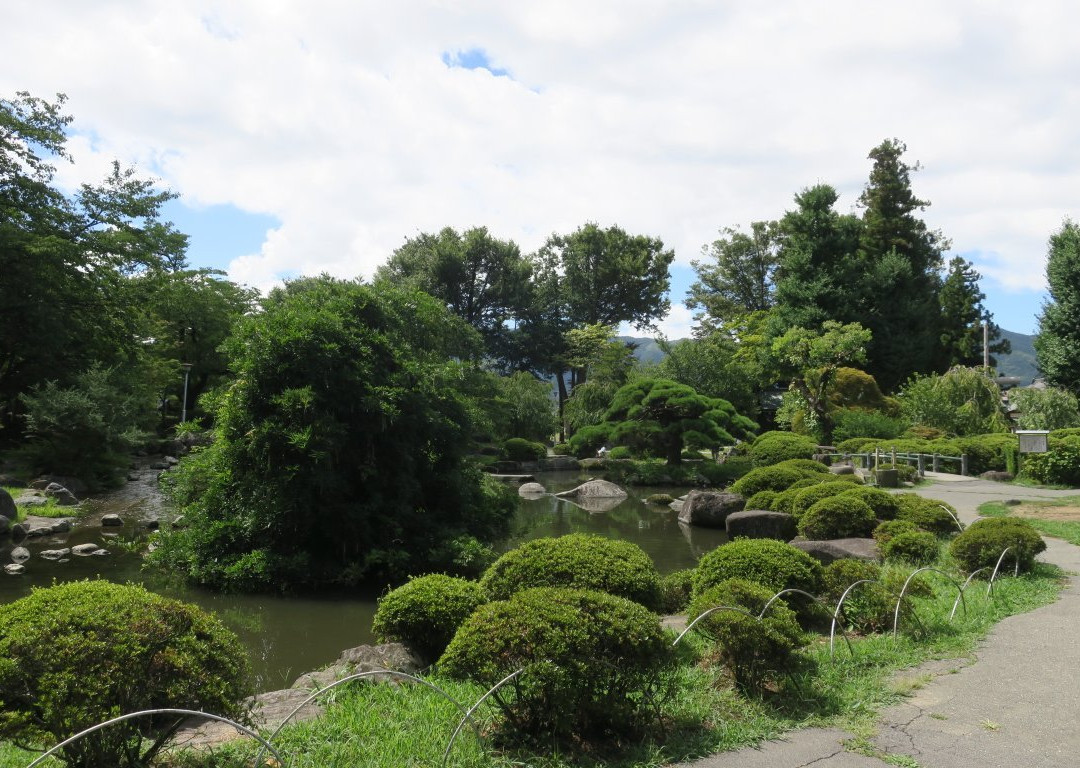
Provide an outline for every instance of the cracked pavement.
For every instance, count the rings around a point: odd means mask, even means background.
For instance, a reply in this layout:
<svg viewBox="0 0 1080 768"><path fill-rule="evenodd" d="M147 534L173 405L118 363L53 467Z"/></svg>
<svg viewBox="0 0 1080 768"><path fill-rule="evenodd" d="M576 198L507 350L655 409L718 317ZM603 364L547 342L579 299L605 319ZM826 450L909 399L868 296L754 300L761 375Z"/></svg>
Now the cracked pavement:
<svg viewBox="0 0 1080 768"><path fill-rule="evenodd" d="M904 673L907 677L929 672L931 680L901 703L883 711L873 746L885 755L907 757L922 768L982 768L1013 765L1028 768L1071 768L1080 762L1080 616L1080 548L1047 537L1048 549L1040 558L1071 572L1067 586L1056 603L1001 621L976 650L974 659L935 661ZM852 735L838 729L808 729L787 734L783 739L682 764L688 768L876 768L890 764L884 760L846 751L842 743ZM951 480L918 489L918 493L953 504L963 522L973 521L978 505L989 500L1048 498L1078 494L1078 490L1058 491L1025 488L978 480Z"/></svg>

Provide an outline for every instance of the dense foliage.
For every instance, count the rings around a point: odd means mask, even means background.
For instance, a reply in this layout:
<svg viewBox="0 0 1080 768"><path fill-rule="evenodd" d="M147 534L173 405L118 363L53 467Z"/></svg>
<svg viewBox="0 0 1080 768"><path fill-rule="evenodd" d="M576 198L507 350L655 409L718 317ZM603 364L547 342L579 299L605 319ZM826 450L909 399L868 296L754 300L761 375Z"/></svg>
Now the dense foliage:
<svg viewBox="0 0 1080 768"><path fill-rule="evenodd" d="M789 459L810 459L816 451L816 444L812 439L806 436L782 431L770 431L757 436L748 450L748 454L757 466L764 467L776 464Z"/></svg>
<svg viewBox="0 0 1080 768"><path fill-rule="evenodd" d="M1046 545L1036 529L1027 521L1015 518L985 518L974 522L950 543L950 552L960 566L969 571L995 566L1004 551L1010 549L1004 560L1004 567L1009 567L1018 562L1021 571L1030 570L1034 563L1035 556L1046 550Z"/></svg>
<svg viewBox="0 0 1080 768"><path fill-rule="evenodd" d="M473 611L488 600L486 592L475 582L442 574L429 574L413 578L380 598L372 626L373 633L379 640L401 642L429 662L433 662L443 653L459 627Z"/></svg>
<svg viewBox="0 0 1080 768"><path fill-rule="evenodd" d="M548 745L554 739L630 732L653 712L649 705L673 660L669 639L662 633L657 616L633 601L596 591L560 588L533 588L481 607L466 620L439 661L438 669L454 677L472 679L488 688L522 667L525 671L508 683L505 691L493 699L505 715L503 737L519 741L537 738Z"/></svg>
<svg viewBox="0 0 1080 768"><path fill-rule="evenodd" d="M236 637L215 618L193 606L151 594L142 588L99 581L80 581L34 590L29 596L0 607L0 738L45 749L80 731L117 715L155 708L181 708L203 710L234 718L244 718L242 699L250 692L247 659ZM142 744L143 737L157 738L176 729L177 717L163 716L130 721L96 732L64 748L61 755L72 766L144 766L163 745L158 741Z"/></svg>
<svg viewBox="0 0 1080 768"><path fill-rule="evenodd" d="M857 498L845 494L829 496L814 503L803 513L799 516L798 527L800 535L812 540L823 540L869 536L877 523L872 509L864 502Z"/></svg>
<svg viewBox="0 0 1080 768"><path fill-rule="evenodd" d="M481 584L493 599L506 599L521 590L533 587L568 587L601 591L629 599L651 608L657 608L660 601L660 576L652 560L640 547L631 542L586 534L571 534L564 536L531 540L503 555L484 572Z"/></svg>
<svg viewBox="0 0 1080 768"><path fill-rule="evenodd" d="M1038 319L1039 327L1034 344L1038 366L1048 384L1080 395L1080 225L1066 218L1059 230L1051 235L1048 245L1046 276L1050 298Z"/></svg>
<svg viewBox="0 0 1080 768"><path fill-rule="evenodd" d="M513 495L466 463L472 406L461 385L467 371L451 358L470 355L473 336L436 301L424 294L325 278L295 281L272 293L260 314L246 318L227 347L236 381L215 401L215 441L205 452L184 463L174 488L189 527L172 533L155 556L199 582L221 588L274 589L329 582L347 583L378 574L402 574L423 566L462 570L460 557L477 543L500 535L513 508Z"/></svg>
<svg viewBox="0 0 1080 768"><path fill-rule="evenodd" d="M821 565L808 554L786 543L768 539L735 539L703 555L697 566L694 581L694 594L698 595L725 580L733 578L744 579L758 583L776 592L789 588L796 588L815 595L821 586L822 573Z"/></svg>

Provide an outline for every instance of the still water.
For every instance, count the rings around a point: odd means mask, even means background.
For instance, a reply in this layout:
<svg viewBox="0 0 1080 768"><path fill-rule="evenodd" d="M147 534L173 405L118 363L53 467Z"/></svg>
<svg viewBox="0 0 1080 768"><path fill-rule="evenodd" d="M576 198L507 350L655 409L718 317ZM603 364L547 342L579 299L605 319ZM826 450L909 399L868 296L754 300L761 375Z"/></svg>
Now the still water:
<svg viewBox="0 0 1080 768"><path fill-rule="evenodd" d="M104 578L112 581L139 583L156 592L200 605L218 615L240 638L250 653L259 691L288 687L300 674L333 662L343 649L374 641L370 632L378 592L350 595L283 597L266 596L222 595L173 584L141 567L141 556L124 544L137 537L142 525L132 523L114 535L96 523L102 513L115 512L132 521L154 518L163 511L150 476L92 504L92 514L69 534L21 542L33 553L22 576L0 575L0 604L27 595L32 587L82 578ZM520 501L509 538L497 547L502 552L530 539L574 533L588 533L627 540L638 544L651 556L662 574L693 566L701 555L725 541L723 532L682 526L670 508L644 504L644 498L658 491L680 496L686 489L629 489L630 497L607 512L591 512L552 496ZM70 557L68 562L49 561L37 556L41 550L72 546L94 541L110 552L104 557ZM584 480L576 473L546 473L536 477L551 493L572 488ZM0 538L0 565L10 562L11 541Z"/></svg>

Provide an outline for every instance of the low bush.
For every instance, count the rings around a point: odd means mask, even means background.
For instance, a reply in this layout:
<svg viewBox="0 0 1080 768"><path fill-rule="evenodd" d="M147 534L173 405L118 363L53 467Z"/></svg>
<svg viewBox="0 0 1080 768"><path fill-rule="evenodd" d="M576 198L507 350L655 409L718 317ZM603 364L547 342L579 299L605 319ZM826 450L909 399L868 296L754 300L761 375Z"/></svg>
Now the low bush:
<svg viewBox="0 0 1080 768"><path fill-rule="evenodd" d="M571 446L567 443L556 443L552 448L552 454L556 456L567 456L571 455Z"/></svg>
<svg viewBox="0 0 1080 768"><path fill-rule="evenodd" d="M909 422L904 419L892 417L882 412L857 408L844 408L833 413L834 425L834 440L845 442L855 439L868 438L879 438L890 439L897 438L909 427Z"/></svg>
<svg viewBox="0 0 1080 768"><path fill-rule="evenodd" d="M806 486L796 485L779 493L773 498L771 510L791 514L793 509L795 499L798 494Z"/></svg>
<svg viewBox="0 0 1080 768"><path fill-rule="evenodd" d="M899 512L900 506L893 495L880 489L868 486L857 486L843 490L844 495L858 498L871 507L877 520L894 520Z"/></svg>
<svg viewBox="0 0 1080 768"><path fill-rule="evenodd" d="M851 489L851 484L843 481L831 481L821 483L801 489L793 498L790 512L798 518L812 506L821 500L838 495Z"/></svg>
<svg viewBox="0 0 1080 768"><path fill-rule="evenodd" d="M842 494L830 496L814 503L798 519L798 530L801 535L812 540L823 540L869 536L877 523L873 511L866 503L855 497Z"/></svg>
<svg viewBox="0 0 1080 768"><path fill-rule="evenodd" d="M855 437L839 441L835 447L842 454L856 454L865 452L865 446L871 446L878 441L878 437Z"/></svg>
<svg viewBox="0 0 1080 768"><path fill-rule="evenodd" d="M797 588L815 595L821 586L822 567L815 559L806 553L786 543L769 539L736 539L712 550L702 557L695 570L693 590L695 596L727 579L738 578L756 582L775 592L788 588Z"/></svg>
<svg viewBox="0 0 1080 768"><path fill-rule="evenodd" d="M756 467L764 467L775 464L788 459L810 459L817 450L815 442L807 436L781 431L764 432L756 438L750 447L748 453Z"/></svg>
<svg viewBox="0 0 1080 768"><path fill-rule="evenodd" d="M883 464L877 466L875 472L881 470L895 470L897 473L897 477L900 482L914 482L918 480L918 473L917 468L907 464Z"/></svg>
<svg viewBox="0 0 1080 768"><path fill-rule="evenodd" d="M567 587L596 590L633 600L651 609L658 608L660 600L660 577L652 560L641 548L630 542L585 534L570 534L562 537L536 539L506 553L490 566L481 579L481 585L493 600L506 599L518 591L532 587Z"/></svg>
<svg viewBox="0 0 1080 768"><path fill-rule="evenodd" d="M914 523L908 520L889 520L881 523L874 529L872 535L880 547L884 547L893 537L902 533L915 532L920 530Z"/></svg>
<svg viewBox="0 0 1080 768"><path fill-rule="evenodd" d="M35 590L30 595L0 607L0 738L33 748L46 749L76 733L122 713L161 708L181 708L208 711L242 721L247 715L241 702L251 691L247 657L238 639L215 618L196 607L150 593L141 587L98 581L78 581ZM156 738L177 728L175 715L130 720L89 735L62 749L62 759L71 766L141 766L147 764L162 745L158 742L146 747L143 737Z"/></svg>
<svg viewBox="0 0 1080 768"><path fill-rule="evenodd" d="M516 593L512 598L483 605L466 620L437 664L441 672L490 687L521 667L526 671L512 680L494 700L505 716L503 736L511 740L529 740L550 745L552 739L584 738L609 731L628 733L650 714L651 693L660 685L673 660L669 641L661 630L657 616L635 602L595 591L553 588L535 588Z"/></svg>
<svg viewBox="0 0 1080 768"><path fill-rule="evenodd" d="M892 537L882 546L882 553L887 561L900 561L917 566L931 565L937 559L940 549L938 540L933 534L925 531L900 532Z"/></svg>
<svg viewBox="0 0 1080 768"><path fill-rule="evenodd" d="M395 641L403 643L430 663L441 655L461 624L474 610L487 601L486 593L476 582L440 574L430 574L414 578L379 599L372 627L373 634L382 641Z"/></svg>
<svg viewBox="0 0 1080 768"><path fill-rule="evenodd" d="M960 530L955 518L956 510L951 506L940 500L930 499L911 493L900 493L893 496L901 506L896 519L907 520L915 524L919 528L937 535L944 536L956 533Z"/></svg>
<svg viewBox="0 0 1080 768"><path fill-rule="evenodd" d="M545 456L547 452L546 448L543 444L527 440L523 438L510 438L502 443L501 456L504 460L522 462L528 462L537 461Z"/></svg>
<svg viewBox="0 0 1080 768"><path fill-rule="evenodd" d="M777 467L795 469L814 475L830 476L829 468L824 464L818 461L811 459L788 459L771 466Z"/></svg>
<svg viewBox="0 0 1080 768"><path fill-rule="evenodd" d="M807 644L794 613L782 599L774 602L762 619L757 618L774 593L756 582L734 578L724 580L696 596L689 607L689 616L696 617L710 609L720 606L744 609L747 613L736 610L717 610L701 620L695 628L716 644L719 659L731 675L737 688L745 692L760 692L768 679L790 668L795 650Z"/></svg>
<svg viewBox="0 0 1080 768"><path fill-rule="evenodd" d="M773 502L780 493L770 490L765 490L758 492L747 499L744 508L748 510L771 510Z"/></svg>
<svg viewBox="0 0 1080 768"><path fill-rule="evenodd" d="M1038 454L1025 454L1021 462L1022 474L1042 484L1076 486L1080 485L1080 445L1060 443L1056 445L1051 444L1049 452Z"/></svg>
<svg viewBox="0 0 1080 768"><path fill-rule="evenodd" d="M960 566L970 572L985 567L994 567L1005 548L1010 548L1010 554L1006 555L1005 564L1013 564L1014 556L1019 559L1020 570L1029 570L1034 563L1035 556L1046 549L1046 545L1039 534L1028 521L1015 518L984 518L974 522L950 544L950 552Z"/></svg>
<svg viewBox="0 0 1080 768"><path fill-rule="evenodd" d="M824 568L824 595L833 602L838 602L847 590L856 582L869 580L853 588L842 606L842 615L848 628L864 634L881 631L891 624L896 599L882 582L882 569L878 564L852 559L838 559Z"/></svg>
<svg viewBox="0 0 1080 768"><path fill-rule="evenodd" d="M731 490L744 496L749 497L763 490L781 491L785 490L798 481L807 478L807 472L792 468L770 466L757 468L750 471L731 485Z"/></svg>
<svg viewBox="0 0 1080 768"><path fill-rule="evenodd" d="M694 574L694 569L682 569L663 576L660 583L661 595L661 604L660 609L663 613L670 614L685 612L690 601Z"/></svg>
<svg viewBox="0 0 1080 768"><path fill-rule="evenodd" d="M630 459L634 458L634 454L628 446L616 446L608 452L607 456L609 459L616 460Z"/></svg>

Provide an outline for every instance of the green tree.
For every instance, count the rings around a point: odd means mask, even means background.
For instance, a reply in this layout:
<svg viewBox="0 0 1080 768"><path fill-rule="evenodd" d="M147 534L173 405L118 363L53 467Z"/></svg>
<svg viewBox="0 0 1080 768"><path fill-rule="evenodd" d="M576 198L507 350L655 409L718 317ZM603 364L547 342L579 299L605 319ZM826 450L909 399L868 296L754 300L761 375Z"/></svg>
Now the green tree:
<svg viewBox="0 0 1080 768"><path fill-rule="evenodd" d="M740 413L753 417L759 409L759 392L762 387L763 369L752 356L740 355L740 350L748 352L746 340L741 345L723 331L714 331L698 338L670 342L662 341L661 346L666 355L655 367L655 377L673 380L690 387L702 395L725 399L731 402Z"/></svg>
<svg viewBox="0 0 1080 768"><path fill-rule="evenodd" d="M863 363L866 358L866 349L872 338L871 333L855 322L844 325L831 320L822 324L819 332L800 327L792 328L772 342L772 353L781 374L790 381L790 388L805 405L810 429L820 432L821 439L827 444L831 443L833 427L831 401L838 372L850 363Z"/></svg>
<svg viewBox="0 0 1080 768"><path fill-rule="evenodd" d="M779 222L781 244L776 275L775 310L771 313L770 324L772 335L779 336L792 327L818 327L828 319L845 323L857 321L862 315L862 270L856 260L856 256L862 224L858 218L849 214L840 214L833 210L839 196L832 186L821 184L801 191L795 198L797 208L786 213Z"/></svg>
<svg viewBox="0 0 1080 768"><path fill-rule="evenodd" d="M701 310L696 316L701 332L731 325L733 320L743 314L768 310L773 306L773 277L779 263L780 232L778 223L758 221L751 224L751 232L747 234L733 228L721 229L721 237L702 249L704 260L691 262L697 274L697 281L690 286L686 304L688 308Z"/></svg>
<svg viewBox="0 0 1080 768"><path fill-rule="evenodd" d="M515 437L542 442L547 441L557 430L556 406L552 384L537 378L529 372L519 371L507 376L496 377L494 397L490 405L496 437L502 440Z"/></svg>
<svg viewBox="0 0 1080 768"><path fill-rule="evenodd" d="M958 255L950 259L948 271L939 292L941 327L939 337L939 356L936 368L943 371L955 365L975 366L983 363L983 322L988 324L987 337L991 343L988 350L993 354L1007 354L1011 349L1010 341L1001 338L1001 329L994 323L984 305L985 296L979 288L980 274L974 269L972 264ZM990 364L993 368L997 363L991 355Z"/></svg>
<svg viewBox="0 0 1080 768"><path fill-rule="evenodd" d="M502 534L514 503L465 461L472 429L470 402L461 390L462 374L481 347L479 336L438 301L420 291L334 280L325 276L294 281L270 294L261 313L244 319L226 347L235 381L219 398L214 411L216 440L206 451L183 464L176 482L178 500L191 526L165 542L157 559L202 583L221 588L274 589L402 575L423 568L453 569L461 550Z"/></svg>
<svg viewBox="0 0 1080 768"><path fill-rule="evenodd" d="M1080 395L1080 227L1070 219L1066 219L1059 230L1050 237L1046 269L1049 297L1039 317L1039 327L1034 344L1038 366L1048 384Z"/></svg>
<svg viewBox="0 0 1080 768"><path fill-rule="evenodd" d="M950 434L961 436L1006 431L1007 427L999 386L983 369L958 366L940 375L915 376L907 382L899 396L903 413L913 424L936 428Z"/></svg>
<svg viewBox="0 0 1080 768"><path fill-rule="evenodd" d="M860 282L864 285L864 309L859 321L872 332L867 368L885 391L892 391L912 373L932 371L937 355L940 308L938 295L943 252L949 245L940 233L930 230L917 214L930 204L916 197L911 188L910 173L919 169L901 160L907 147L897 139L882 141L868 156L874 162L868 182L858 200L863 212L857 261L864 276Z"/></svg>
<svg viewBox="0 0 1080 768"><path fill-rule="evenodd" d="M755 423L738 413L728 400L701 396L691 388L670 380L642 378L629 383L618 390L600 428L604 429L612 441L665 458L669 465L680 465L683 448L687 446L718 451L721 446L734 444L737 440L750 438L757 427Z"/></svg>
<svg viewBox="0 0 1080 768"><path fill-rule="evenodd" d="M1017 422L1020 429L1031 430L1052 430L1076 427L1080 426L1080 404L1073 393L1054 387L1038 388L1029 387L1010 390L1008 394L1010 408L1018 411Z"/></svg>
<svg viewBox="0 0 1080 768"><path fill-rule="evenodd" d="M503 367L513 367L511 324L519 318L529 301L531 265L513 241L503 241L491 236L485 227L472 228L462 233L448 227L435 234L424 233L406 241L377 272L376 279L398 284L403 280L444 302L449 310L477 330L484 339L488 356Z"/></svg>

